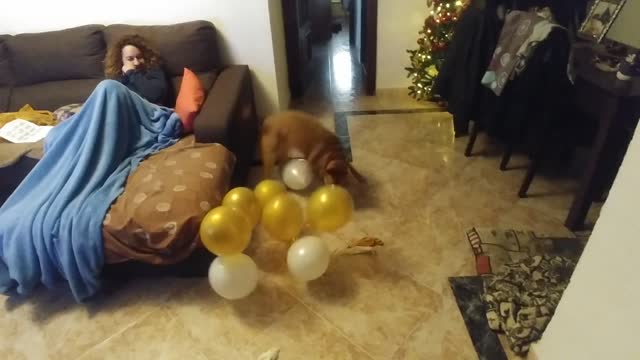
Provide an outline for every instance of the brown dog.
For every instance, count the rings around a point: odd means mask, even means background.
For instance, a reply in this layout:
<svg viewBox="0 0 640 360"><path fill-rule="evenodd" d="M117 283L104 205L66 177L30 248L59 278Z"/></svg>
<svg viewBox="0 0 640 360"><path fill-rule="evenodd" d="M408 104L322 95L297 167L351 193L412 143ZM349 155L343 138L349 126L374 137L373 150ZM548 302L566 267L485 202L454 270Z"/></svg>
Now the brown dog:
<svg viewBox="0 0 640 360"><path fill-rule="evenodd" d="M297 111L286 111L269 116L265 119L262 130L261 143L264 177L268 178L272 176L273 169L276 164L282 165L291 157L304 157L310 164L316 174L327 184L344 184L351 173L360 183L365 182L364 177L354 169L346 159L339 141L336 135L325 128L311 115Z"/></svg>

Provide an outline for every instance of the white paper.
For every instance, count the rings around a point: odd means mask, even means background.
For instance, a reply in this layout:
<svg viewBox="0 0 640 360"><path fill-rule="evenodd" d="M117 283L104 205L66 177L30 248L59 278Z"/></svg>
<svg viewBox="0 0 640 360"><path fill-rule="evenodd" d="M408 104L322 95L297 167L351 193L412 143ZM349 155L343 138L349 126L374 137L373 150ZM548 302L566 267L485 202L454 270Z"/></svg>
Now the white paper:
<svg viewBox="0 0 640 360"><path fill-rule="evenodd" d="M13 143L33 143L45 138L48 133L54 126L39 126L22 119L16 119L5 124L0 130L0 137L1 137Z"/></svg>

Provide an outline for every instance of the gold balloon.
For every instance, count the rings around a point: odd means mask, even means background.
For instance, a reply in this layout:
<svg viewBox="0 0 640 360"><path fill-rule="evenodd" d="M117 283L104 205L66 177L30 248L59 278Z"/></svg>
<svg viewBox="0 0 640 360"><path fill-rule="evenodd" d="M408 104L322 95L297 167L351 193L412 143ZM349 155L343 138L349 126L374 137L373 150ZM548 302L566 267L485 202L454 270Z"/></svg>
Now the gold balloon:
<svg viewBox="0 0 640 360"><path fill-rule="evenodd" d="M271 180L267 179L269 180L264 180L257 184L254 191L256 197L260 205L263 207L275 196L282 193L286 190L284 185L280 182L275 180Z"/></svg>
<svg viewBox="0 0 640 360"><path fill-rule="evenodd" d="M228 192L222 200L222 204L240 212L246 216L251 226L254 227L258 222L260 220L261 208L252 190L245 187L236 187Z"/></svg>
<svg viewBox="0 0 640 360"><path fill-rule="evenodd" d="M293 241L300 233L304 224L304 216L302 207L289 193L283 193L275 196L267 203L263 209L262 216L262 224L265 230L272 236L278 239L286 241Z"/></svg>
<svg viewBox="0 0 640 360"><path fill-rule="evenodd" d="M247 246L250 240L252 228L245 216L241 213L227 206L219 206L209 211L205 216L200 226L199 234L202 242L209 251L219 256L231 255L241 253Z"/></svg>
<svg viewBox="0 0 640 360"><path fill-rule="evenodd" d="M307 214L309 225L312 229L319 231L334 231L346 224L351 218L354 208L353 200L348 191L341 187L336 185L327 185L319 188L313 192L308 201L307 206Z"/></svg>

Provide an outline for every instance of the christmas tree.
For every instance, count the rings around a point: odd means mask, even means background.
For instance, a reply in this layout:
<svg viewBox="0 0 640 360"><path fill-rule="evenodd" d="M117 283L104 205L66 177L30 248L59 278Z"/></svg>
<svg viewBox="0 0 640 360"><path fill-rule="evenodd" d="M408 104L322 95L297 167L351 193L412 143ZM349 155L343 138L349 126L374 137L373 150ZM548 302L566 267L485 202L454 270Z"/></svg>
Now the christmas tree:
<svg viewBox="0 0 640 360"><path fill-rule="evenodd" d="M463 1L457 0L429 0L427 4L431 8L430 15L426 18L423 28L419 33L420 37L417 41L419 48L414 50L406 50L410 55L411 66L406 67L409 76L413 84L409 87L409 95L419 100L433 100L432 87L439 70L444 60L447 47L452 38L456 21L464 6Z"/></svg>

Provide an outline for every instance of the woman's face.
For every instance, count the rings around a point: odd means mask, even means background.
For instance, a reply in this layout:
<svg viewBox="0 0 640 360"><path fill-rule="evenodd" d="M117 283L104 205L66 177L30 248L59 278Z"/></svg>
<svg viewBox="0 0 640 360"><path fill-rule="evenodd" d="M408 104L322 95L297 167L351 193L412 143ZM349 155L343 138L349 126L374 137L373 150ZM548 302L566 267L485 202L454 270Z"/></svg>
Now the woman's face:
<svg viewBox="0 0 640 360"><path fill-rule="evenodd" d="M141 68L144 64L145 60L141 51L136 47L132 45L127 45L122 48L122 56L123 68L137 69Z"/></svg>

